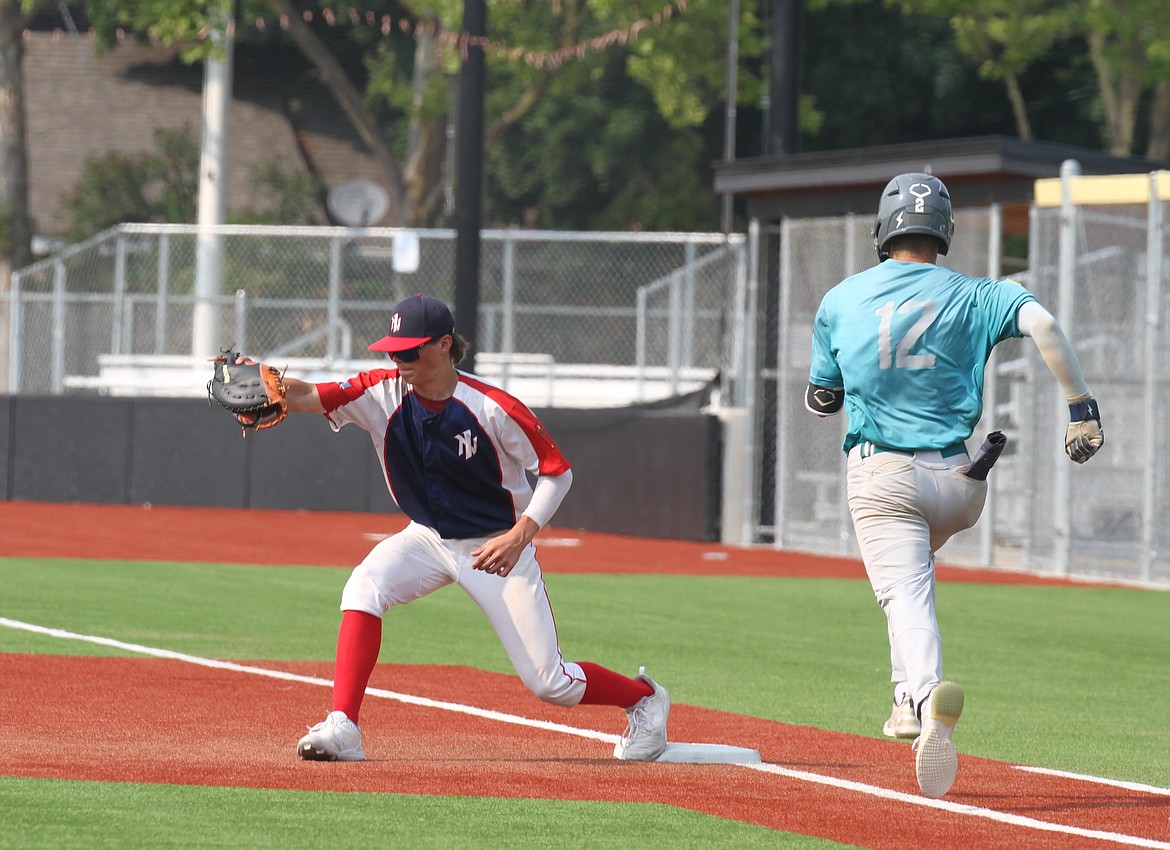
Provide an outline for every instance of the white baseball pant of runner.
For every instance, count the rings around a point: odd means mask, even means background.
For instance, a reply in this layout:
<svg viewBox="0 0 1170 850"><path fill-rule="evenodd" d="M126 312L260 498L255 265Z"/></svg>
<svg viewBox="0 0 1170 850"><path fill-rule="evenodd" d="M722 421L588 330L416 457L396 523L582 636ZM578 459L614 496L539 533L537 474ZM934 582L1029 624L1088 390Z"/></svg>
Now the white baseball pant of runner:
<svg viewBox="0 0 1170 850"><path fill-rule="evenodd" d="M919 707L942 678L942 647L936 615L934 553L955 534L976 524L986 501L987 482L970 479L963 473L971 462L965 453L946 458L936 451L920 451L913 454L881 452L863 458L860 447L853 447L847 460L847 499L863 561L878 602L887 617L893 682L907 682L915 704Z"/></svg>
<svg viewBox="0 0 1170 850"><path fill-rule="evenodd" d="M405 529L378 543L353 571L342 592L341 609L362 611L381 618L391 606L409 603L454 582L467 592L485 614L522 681L541 700L570 708L578 704L585 693L585 674L577 664L562 660L554 618L533 545L529 543L506 578L471 568L472 554L487 538L445 540L433 529L412 521Z"/></svg>

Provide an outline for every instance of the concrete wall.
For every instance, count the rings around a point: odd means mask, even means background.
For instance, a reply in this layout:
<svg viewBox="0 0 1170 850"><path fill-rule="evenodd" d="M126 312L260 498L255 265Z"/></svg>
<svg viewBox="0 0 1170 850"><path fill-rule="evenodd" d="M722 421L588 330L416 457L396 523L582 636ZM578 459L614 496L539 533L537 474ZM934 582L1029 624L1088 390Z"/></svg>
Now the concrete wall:
<svg viewBox="0 0 1170 850"><path fill-rule="evenodd" d="M277 428L242 436L224 412L202 400L21 396L0 396L0 497L28 501L217 506L371 512L397 511L388 493L367 433L351 426L335 434L319 416L292 415ZM574 467L574 486L552 522L557 527L676 539L713 540L719 539L721 431L717 419L691 410L651 408L603 410L535 410Z"/></svg>

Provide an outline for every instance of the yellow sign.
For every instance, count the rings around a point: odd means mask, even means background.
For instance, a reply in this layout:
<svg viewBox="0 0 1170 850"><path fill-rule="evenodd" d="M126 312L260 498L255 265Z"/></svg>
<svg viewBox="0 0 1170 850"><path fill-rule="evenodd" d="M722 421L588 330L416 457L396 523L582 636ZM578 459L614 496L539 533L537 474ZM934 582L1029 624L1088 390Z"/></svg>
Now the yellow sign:
<svg viewBox="0 0 1170 850"><path fill-rule="evenodd" d="M1170 171L1160 171L1142 174L1076 176L1069 180L1069 199L1075 205L1148 204L1152 190L1158 200L1170 200ZM1063 181L1060 177L1035 180L1034 189L1034 204L1039 207L1059 207L1063 198Z"/></svg>

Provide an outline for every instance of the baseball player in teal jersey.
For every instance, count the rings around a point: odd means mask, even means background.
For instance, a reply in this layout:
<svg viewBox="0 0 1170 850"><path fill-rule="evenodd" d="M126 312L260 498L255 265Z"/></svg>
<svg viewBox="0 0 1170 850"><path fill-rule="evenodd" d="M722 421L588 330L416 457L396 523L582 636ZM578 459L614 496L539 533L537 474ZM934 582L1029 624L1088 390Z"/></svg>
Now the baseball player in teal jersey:
<svg viewBox="0 0 1170 850"><path fill-rule="evenodd" d="M935 264L949 249L955 225L949 193L939 178L919 172L895 176L882 193L873 237L880 263L839 283L823 297L815 319L806 408L822 418L846 410L847 500L868 577L887 620L894 693L894 707L882 730L891 737L914 738L916 774L923 795L938 799L951 789L958 771L952 735L964 704L963 688L943 679L941 642L935 608L934 554L954 534L975 525L988 493L986 480L967 475L973 465L965 446L981 416L985 365L995 345L1012 337L1030 337L1066 395L1070 412L1065 451L1074 462L1085 463L1105 441L1097 403L1090 393L1077 358L1059 322L1018 282L967 276Z"/></svg>

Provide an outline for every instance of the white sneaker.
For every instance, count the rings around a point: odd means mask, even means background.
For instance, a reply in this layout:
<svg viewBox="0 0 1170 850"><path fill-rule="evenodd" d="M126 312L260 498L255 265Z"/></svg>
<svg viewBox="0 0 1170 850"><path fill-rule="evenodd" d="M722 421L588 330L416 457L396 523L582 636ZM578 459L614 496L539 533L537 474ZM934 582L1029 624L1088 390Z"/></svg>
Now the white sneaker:
<svg viewBox="0 0 1170 850"><path fill-rule="evenodd" d="M297 746L297 752L302 759L320 761L361 761L365 759L359 727L342 711L331 711L325 720L310 727L308 733L301 738Z"/></svg>
<svg viewBox="0 0 1170 850"><path fill-rule="evenodd" d="M628 726L614 750L614 757L624 760L652 761L658 758L665 749L667 741L667 723L670 707L670 697L666 690L644 674L642 667L637 679L648 683L653 689L653 693L641 699L627 710Z"/></svg>
<svg viewBox="0 0 1170 850"><path fill-rule="evenodd" d="M918 737L921 732L921 724L917 716L911 696L905 696L900 704L894 703L889 717L885 722L882 729L884 735L893 738L912 739Z"/></svg>
<svg viewBox="0 0 1170 850"><path fill-rule="evenodd" d="M923 708L922 735L913 743L916 752L915 767L918 784L924 796L935 799L940 798L950 790L957 776L958 762L952 739L953 730L962 712L965 694L960 686L952 682L942 682L932 692Z"/></svg>

